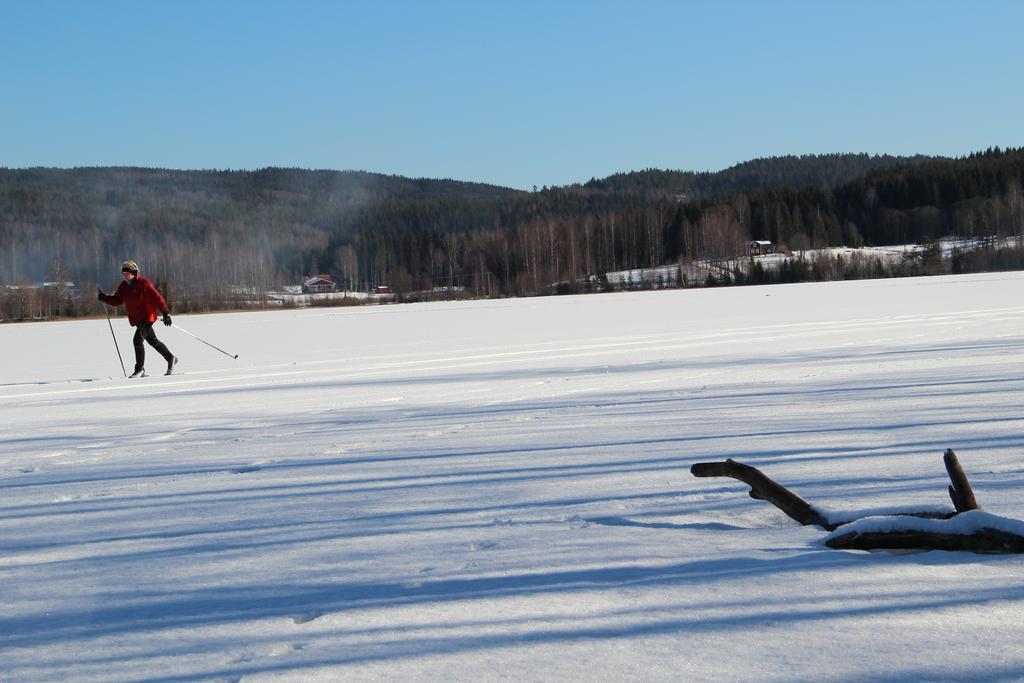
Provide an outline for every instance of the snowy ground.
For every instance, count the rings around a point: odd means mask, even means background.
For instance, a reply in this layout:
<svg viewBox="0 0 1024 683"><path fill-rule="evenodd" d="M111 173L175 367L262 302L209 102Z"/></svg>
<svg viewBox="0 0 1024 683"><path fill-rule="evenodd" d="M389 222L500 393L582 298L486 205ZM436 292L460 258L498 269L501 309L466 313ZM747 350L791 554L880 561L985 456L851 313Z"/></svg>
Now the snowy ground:
<svg viewBox="0 0 1024 683"><path fill-rule="evenodd" d="M757 263L768 272L777 271L786 263L799 259L812 263L823 257L832 259L841 258L850 264L850 259L860 258L870 263L878 262L889 267L901 264L909 257L921 256L927 248L919 243L878 247L831 247L786 253L779 252L755 256L740 256L730 259L695 260L680 264L666 265L650 268L609 272L605 274L608 282L612 287L625 288L655 287L662 288L679 286L680 268L690 286L702 286L709 274L717 278L726 276L732 277L737 271L750 275L752 264ZM944 257L948 260L957 250L966 252L991 246L999 248L1016 248L1020 242L1019 237L1009 237L993 242L986 238L971 239L950 237L938 240L938 245Z"/></svg>
<svg viewBox="0 0 1024 683"><path fill-rule="evenodd" d="M0 679L7 680L728 680L1018 680L1024 678L1024 558L935 552L905 555L832 551L821 545L825 532L797 525L732 480L693 478L690 464L732 457L753 465L814 503L833 509L947 504L943 449L956 449L986 511L1024 518L1024 273L179 317L176 324L240 356L235 362L172 328L157 331L181 359L181 375L124 381L105 320L0 326ZM115 324L122 351L130 353L130 331L123 319Z"/></svg>

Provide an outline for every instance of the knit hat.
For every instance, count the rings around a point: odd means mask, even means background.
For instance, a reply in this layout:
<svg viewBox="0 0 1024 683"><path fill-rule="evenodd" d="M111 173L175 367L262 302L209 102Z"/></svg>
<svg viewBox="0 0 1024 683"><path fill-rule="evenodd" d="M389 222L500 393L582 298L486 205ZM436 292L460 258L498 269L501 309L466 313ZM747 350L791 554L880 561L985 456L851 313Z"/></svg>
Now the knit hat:
<svg viewBox="0 0 1024 683"><path fill-rule="evenodd" d="M136 275L139 271L139 268L135 261L131 260L126 260L122 265L121 272L130 272Z"/></svg>

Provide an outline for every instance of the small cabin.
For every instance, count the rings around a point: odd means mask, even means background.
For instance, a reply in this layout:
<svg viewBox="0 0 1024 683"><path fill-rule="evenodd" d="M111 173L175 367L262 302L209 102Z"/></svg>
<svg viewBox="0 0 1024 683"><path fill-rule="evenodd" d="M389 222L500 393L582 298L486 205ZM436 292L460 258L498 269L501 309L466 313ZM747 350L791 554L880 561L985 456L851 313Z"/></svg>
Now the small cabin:
<svg viewBox="0 0 1024 683"><path fill-rule="evenodd" d="M392 289L387 285L379 285L374 288L373 292L374 294L383 295L390 294Z"/></svg>
<svg viewBox="0 0 1024 683"><path fill-rule="evenodd" d="M307 274L304 279L302 289L302 293L324 293L335 292L337 288L333 278L329 275L320 274L318 275L309 275Z"/></svg>
<svg viewBox="0 0 1024 683"><path fill-rule="evenodd" d="M775 253L775 247L772 242L764 240L752 240L747 242L746 247L748 256L755 256Z"/></svg>

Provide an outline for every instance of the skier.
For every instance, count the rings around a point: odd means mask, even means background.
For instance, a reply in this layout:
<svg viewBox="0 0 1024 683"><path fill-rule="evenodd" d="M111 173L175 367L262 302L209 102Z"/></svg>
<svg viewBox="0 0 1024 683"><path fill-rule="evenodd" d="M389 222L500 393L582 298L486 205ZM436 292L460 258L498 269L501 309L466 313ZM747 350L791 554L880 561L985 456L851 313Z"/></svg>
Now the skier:
<svg viewBox="0 0 1024 683"><path fill-rule="evenodd" d="M158 309L162 314L162 321L167 327L172 324L168 306L164 298L149 279L139 275L139 268L135 261L130 260L123 262L121 272L123 280L113 295L105 294L102 289L98 289L98 300L108 305L115 307L124 304L130 324L136 329L133 341L136 359L134 371L130 378L146 377L144 367L145 351L143 341L147 342L163 356L167 363L166 375L172 375L178 360L156 336L152 326L158 320Z"/></svg>

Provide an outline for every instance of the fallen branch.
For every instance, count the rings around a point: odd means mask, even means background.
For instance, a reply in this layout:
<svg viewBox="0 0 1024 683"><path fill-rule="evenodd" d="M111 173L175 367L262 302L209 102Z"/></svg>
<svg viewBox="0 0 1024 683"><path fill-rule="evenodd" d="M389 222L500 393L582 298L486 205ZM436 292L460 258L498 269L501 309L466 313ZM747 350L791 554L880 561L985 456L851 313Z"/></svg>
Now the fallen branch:
<svg viewBox="0 0 1024 683"><path fill-rule="evenodd" d="M751 486L749 495L753 498L770 502L791 518L803 525L814 525L833 532L825 541L826 546L837 549L878 550L944 550L983 553L1024 553L1024 522L992 516L980 511L972 488L954 452L948 449L944 455L944 462L952 483L948 491L957 511L947 514L930 511L915 511L894 513L883 516L831 522L811 505L755 468L729 459L723 462L696 463L691 468L691 473L698 477L730 477ZM908 521L906 517L922 518L915 522Z"/></svg>
<svg viewBox="0 0 1024 683"><path fill-rule="evenodd" d="M698 463L691 466L691 474L698 477L729 477L738 480L752 487L749 495L753 498L770 502L794 520L803 525L815 525L828 530L834 529L826 519L809 504L798 496L769 478L755 468L729 459L723 462Z"/></svg>

